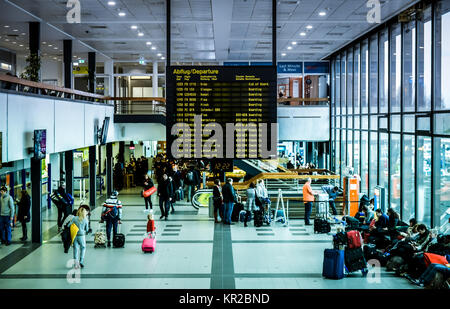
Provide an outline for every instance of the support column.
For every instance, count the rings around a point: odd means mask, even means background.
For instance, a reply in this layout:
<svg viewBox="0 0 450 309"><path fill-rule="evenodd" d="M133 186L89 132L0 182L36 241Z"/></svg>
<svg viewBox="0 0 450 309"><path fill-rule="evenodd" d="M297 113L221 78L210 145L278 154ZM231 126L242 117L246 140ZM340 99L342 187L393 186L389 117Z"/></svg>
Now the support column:
<svg viewBox="0 0 450 309"><path fill-rule="evenodd" d="M71 194L73 197L73 181L74 177L73 166L73 151L66 151L64 155L65 163L65 175L66 193Z"/></svg>
<svg viewBox="0 0 450 309"><path fill-rule="evenodd" d="M89 193L89 198L90 206L91 210L95 209L96 205L96 146L90 146L89 149L89 188L90 186Z"/></svg>
<svg viewBox="0 0 450 309"><path fill-rule="evenodd" d="M107 96L115 97L114 80L114 62L113 60L109 60L104 62L104 72L109 78L108 84L105 83L105 89L107 85L107 89L108 88L104 95Z"/></svg>
<svg viewBox="0 0 450 309"><path fill-rule="evenodd" d="M47 208L50 209L51 209L51 200L50 196L52 192L52 178L51 174L52 166L50 162L48 165L48 175L47 190L48 194L47 195Z"/></svg>
<svg viewBox="0 0 450 309"><path fill-rule="evenodd" d="M94 52L89 52L88 55L88 74L89 72L88 81L88 88L90 93L95 93L96 91L96 53Z"/></svg>
<svg viewBox="0 0 450 309"><path fill-rule="evenodd" d="M21 176L22 190L26 190L26 171L27 170L23 169L21 171Z"/></svg>
<svg viewBox="0 0 450 309"><path fill-rule="evenodd" d="M156 61L154 62L153 63L153 72L152 81L153 97L158 97L158 62Z"/></svg>
<svg viewBox="0 0 450 309"><path fill-rule="evenodd" d="M29 22L29 47L30 55L36 54L34 55L40 56L40 22ZM41 69L38 74L38 78L37 82L41 81Z"/></svg>
<svg viewBox="0 0 450 309"><path fill-rule="evenodd" d="M113 189L113 172L112 174L113 168L113 164L112 160L113 156L113 144L111 143L107 143L106 146L106 180L107 194L108 198L112 193Z"/></svg>
<svg viewBox="0 0 450 309"><path fill-rule="evenodd" d="M9 183L10 191L10 195L13 199L14 201L15 199L15 192L14 188L15 180L15 172L11 172L9 175Z"/></svg>
<svg viewBox="0 0 450 309"><path fill-rule="evenodd" d="M32 194L31 192L32 200L31 210L32 224L32 232L31 234L33 243L42 244L42 213L41 209L42 193L42 175L41 177L42 168L41 164L42 160L38 160L33 158L31 160L31 174Z"/></svg>
<svg viewBox="0 0 450 309"><path fill-rule="evenodd" d="M72 52L72 44L73 46L72 40L64 40L63 43L63 69L64 83L64 87L69 89L73 89L72 80L72 70L73 72L72 61L73 57Z"/></svg>

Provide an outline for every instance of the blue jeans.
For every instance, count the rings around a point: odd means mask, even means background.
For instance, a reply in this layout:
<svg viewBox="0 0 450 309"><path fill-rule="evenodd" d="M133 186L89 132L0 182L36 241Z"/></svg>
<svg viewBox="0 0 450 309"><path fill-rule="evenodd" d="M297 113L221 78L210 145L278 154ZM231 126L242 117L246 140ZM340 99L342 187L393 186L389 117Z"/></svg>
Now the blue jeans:
<svg viewBox="0 0 450 309"><path fill-rule="evenodd" d="M187 200L188 202L192 200L192 198L195 193L195 185L187 185L188 192L187 196Z"/></svg>
<svg viewBox="0 0 450 309"><path fill-rule="evenodd" d="M305 202L305 216L304 221L305 219L305 224L308 225L310 224L310 216L312 208L312 202Z"/></svg>
<svg viewBox="0 0 450 309"><path fill-rule="evenodd" d="M107 240L110 241L111 237L111 229L113 229L113 235L117 234L118 224L118 219L111 219L111 218L106 220L106 228Z"/></svg>
<svg viewBox="0 0 450 309"><path fill-rule="evenodd" d="M73 254L74 260L82 264L84 264L84 260L86 248L86 240L85 236L76 236L75 241L74 239L73 250L74 248ZM79 252L80 250L80 254Z"/></svg>
<svg viewBox="0 0 450 309"><path fill-rule="evenodd" d="M434 263L429 265L429 266L424 273L420 276L419 280L425 284L429 284L434 278L437 272L441 272L444 276L447 279L450 275L450 268L446 267L445 265L437 264Z"/></svg>
<svg viewBox="0 0 450 309"><path fill-rule="evenodd" d="M224 223L231 223L231 217L233 209L234 203L232 202L225 202L224 205Z"/></svg>
<svg viewBox="0 0 450 309"><path fill-rule="evenodd" d="M11 223L10 216L0 216L0 227L1 237L2 241L11 242Z"/></svg>
<svg viewBox="0 0 450 309"><path fill-rule="evenodd" d="M329 203L330 207L332 210L333 215L337 216L335 215L337 215L337 210L335 205L335 201L331 201L330 199Z"/></svg>

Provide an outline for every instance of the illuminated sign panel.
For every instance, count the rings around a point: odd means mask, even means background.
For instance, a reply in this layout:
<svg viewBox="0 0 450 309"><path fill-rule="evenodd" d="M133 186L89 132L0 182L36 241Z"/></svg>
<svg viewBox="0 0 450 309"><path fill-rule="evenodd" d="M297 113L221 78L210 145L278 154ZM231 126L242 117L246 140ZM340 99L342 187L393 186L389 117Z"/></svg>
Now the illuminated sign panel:
<svg viewBox="0 0 450 309"><path fill-rule="evenodd" d="M169 66L167 70L167 153L170 158L202 158L206 159L217 158L269 158L276 154L277 133L276 126L277 119L276 98L277 75L275 67L271 66L251 67L245 66Z"/></svg>

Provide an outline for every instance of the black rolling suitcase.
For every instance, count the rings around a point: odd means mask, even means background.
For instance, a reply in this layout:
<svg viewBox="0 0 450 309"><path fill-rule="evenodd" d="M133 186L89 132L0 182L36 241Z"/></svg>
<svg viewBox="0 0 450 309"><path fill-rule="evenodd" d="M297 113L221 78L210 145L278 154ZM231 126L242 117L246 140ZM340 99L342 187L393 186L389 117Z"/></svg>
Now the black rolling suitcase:
<svg viewBox="0 0 450 309"><path fill-rule="evenodd" d="M321 218L317 218L315 219L314 220L314 233L329 233L331 230L331 226L329 222L325 219Z"/></svg>
<svg viewBox="0 0 450 309"><path fill-rule="evenodd" d="M231 221L234 222L239 222L239 215L240 213L244 208L242 204L243 203L235 203L235 205L234 205L231 217Z"/></svg>
<svg viewBox="0 0 450 309"><path fill-rule="evenodd" d="M261 227L263 225L264 219L264 214L262 210L256 210L258 211L254 211L254 226L257 227Z"/></svg>
<svg viewBox="0 0 450 309"><path fill-rule="evenodd" d="M361 248L349 249L351 248L346 247L345 250L345 265L349 273L350 272L354 272L360 270L364 271L367 267L367 263L364 257L363 249Z"/></svg>
<svg viewBox="0 0 450 309"><path fill-rule="evenodd" d="M120 232L120 224L119 226L119 233L116 233L113 237L113 247L116 248L123 248L125 244L125 235L121 233Z"/></svg>

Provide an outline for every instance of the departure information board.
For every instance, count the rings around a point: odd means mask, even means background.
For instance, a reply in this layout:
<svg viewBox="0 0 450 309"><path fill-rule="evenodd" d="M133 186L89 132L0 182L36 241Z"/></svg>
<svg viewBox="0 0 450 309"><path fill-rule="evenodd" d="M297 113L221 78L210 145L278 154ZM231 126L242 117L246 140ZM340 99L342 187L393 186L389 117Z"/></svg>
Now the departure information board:
<svg viewBox="0 0 450 309"><path fill-rule="evenodd" d="M277 137L273 138L273 127L277 121L276 99L277 79L276 68L271 66L240 67L234 66L169 66L166 71L167 99L167 116L166 121L167 135L167 153L170 158L202 158L206 159L215 158L267 158L266 151L270 150ZM263 144L265 149L261 151Z"/></svg>

